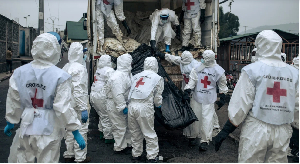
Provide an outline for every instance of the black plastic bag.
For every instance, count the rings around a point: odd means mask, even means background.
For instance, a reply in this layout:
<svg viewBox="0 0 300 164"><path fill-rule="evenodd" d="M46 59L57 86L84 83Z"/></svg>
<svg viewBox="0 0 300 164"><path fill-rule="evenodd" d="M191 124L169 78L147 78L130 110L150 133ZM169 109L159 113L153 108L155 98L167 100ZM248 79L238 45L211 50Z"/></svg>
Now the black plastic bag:
<svg viewBox="0 0 300 164"><path fill-rule="evenodd" d="M183 93L173 82L168 75L163 67L159 61L158 63L159 67L158 74L164 78L164 90L162 94L163 98L162 108L155 108L155 119L167 129L182 129L186 127L195 121L198 120L196 116L190 106L189 102L182 103L182 99ZM132 74L134 75L143 71L144 61L147 57L153 57L151 47L145 44L141 44L134 52L130 53L133 59L132 64ZM111 61L116 62L115 58Z"/></svg>

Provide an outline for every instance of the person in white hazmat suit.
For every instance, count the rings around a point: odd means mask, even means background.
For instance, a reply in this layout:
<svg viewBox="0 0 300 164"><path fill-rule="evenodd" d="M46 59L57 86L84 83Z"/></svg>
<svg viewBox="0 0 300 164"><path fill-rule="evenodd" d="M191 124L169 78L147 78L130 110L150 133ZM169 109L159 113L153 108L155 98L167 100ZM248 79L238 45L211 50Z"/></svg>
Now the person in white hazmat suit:
<svg viewBox="0 0 300 164"><path fill-rule="evenodd" d="M87 135L89 122L88 118L89 112L89 107L88 84L88 76L86 70L82 64L83 56L83 46L78 42L73 42L70 46L68 53L69 62L63 67L63 71L64 70L72 76L72 90L74 110L76 111L78 119L79 117L82 125L79 131L83 138L87 144ZM65 138L65 142L67 149L63 155L66 162L71 162L75 160L75 162L89 162L91 158L86 156L87 152L87 146L83 150L79 148L78 144L74 140L71 135L71 131L67 130Z"/></svg>
<svg viewBox="0 0 300 164"><path fill-rule="evenodd" d="M160 108L162 104L162 93L164 89L164 81L162 77L157 74L158 70L158 63L155 57L147 57L144 62L144 71L133 76L132 81L131 87L128 98L130 102L128 106L129 110L128 123L129 129L132 136L131 138L133 150L132 151L133 160L140 160L141 156L143 152L143 140L145 137L146 143L147 158L149 162L158 162L157 156L159 151L158 140L156 133L154 129L154 106Z"/></svg>
<svg viewBox="0 0 300 164"><path fill-rule="evenodd" d="M131 76L132 78L131 72L132 66L131 68L132 59L131 55L127 54L123 54L117 58L117 70L112 74L107 83L106 94L107 92L107 110L109 118L112 123L112 128L111 128L115 142L114 145L114 149L115 153L129 153L127 147L131 147L131 136L128 127L128 120L127 113L128 115L127 101L130 88L131 84Z"/></svg>
<svg viewBox="0 0 300 164"><path fill-rule="evenodd" d="M84 48L83 51L83 57L82 64L85 68L86 70L87 68L87 63L89 62L89 58L87 54L88 53L88 49L86 48Z"/></svg>
<svg viewBox="0 0 300 164"><path fill-rule="evenodd" d="M296 106L294 118L294 122L291 124L293 129L293 134L290 140L290 142L289 146L291 150L291 154L297 157L293 160L296 162L299 162L299 99L296 95L295 106ZM299 70L299 56L298 56L293 59L293 63L292 66Z"/></svg>
<svg viewBox="0 0 300 164"><path fill-rule="evenodd" d="M97 27L97 31L101 49L104 44L104 17L107 22L108 26L111 28L112 32L121 43L123 43L122 38L123 35L121 31L117 22L116 17L120 20L127 31L127 36L131 35L131 31L127 24L126 19L125 21L126 17L124 16L123 7L123 0L97 0L96 3L96 9ZM114 11L113 9L114 6Z"/></svg>
<svg viewBox="0 0 300 164"><path fill-rule="evenodd" d="M154 52L156 51L156 44L161 41L164 40L165 46L165 51L170 53L171 51L170 52L171 39L175 39L175 35L180 41L180 32L181 34L180 25L178 19L178 18L173 10L170 10L166 8L162 8L164 9L158 10L156 9L150 16L149 20L150 19L152 23L151 30L151 38L150 43L151 47ZM176 33L174 32L172 28L171 23L175 24L176 26Z"/></svg>
<svg viewBox="0 0 300 164"><path fill-rule="evenodd" d="M188 47L190 39L190 35L193 29L194 37L194 47L198 49L199 47L200 49L202 45L201 42L201 28L200 23L203 23L205 20L205 11L206 5L205 0L183 0L182 8L182 12L180 16L180 22L184 22L184 26L182 38L183 39L182 44L182 51L187 50L188 50Z"/></svg>
<svg viewBox="0 0 300 164"><path fill-rule="evenodd" d="M227 137L231 133L235 130L237 126L243 122L240 136L238 162L248 163L252 162L257 163L266 162L275 163L287 163L287 150L292 133L292 129L291 124L294 120L294 116L299 107L295 105L295 97L299 100L299 74L297 69L283 62L281 58L282 39L278 34L271 30L264 30L257 35L255 42L259 59L257 62L245 66L242 70L241 75L231 98L228 108L228 115L229 119L225 124L221 132L216 137L215 150L218 151L222 143Z"/></svg>
<svg viewBox="0 0 300 164"><path fill-rule="evenodd" d="M81 125L71 104L72 95L71 94L71 76L64 71L55 66L58 62L60 58L60 46L56 37L49 33L45 33L40 35L34 40L31 52L34 60L28 64L21 66L15 70L9 81L9 87L6 104L6 115L7 125L4 130L5 135L11 136L11 129L22 119L20 127L17 131L14 142L19 144L17 147L16 154L13 155L18 163L34 163L36 158L38 163L59 163L61 140L64 135L65 128L72 132L75 139L81 149L85 149L85 142L79 131Z"/></svg>
<svg viewBox="0 0 300 164"><path fill-rule="evenodd" d="M196 60L194 59L192 54L188 51L184 51L181 56L176 56L169 54L158 52L156 54L159 58L164 60L164 59L171 63L175 64L180 66L180 69L183 77L182 86L182 91L184 91L184 88L189 81L189 76L192 69L200 65L200 63ZM220 131L219 128L220 128L217 114L214 112L214 135L215 135ZM196 141L195 138L190 138L189 141L189 145L193 146L196 145ZM184 133L185 135L185 131L184 129Z"/></svg>
<svg viewBox="0 0 300 164"><path fill-rule="evenodd" d="M112 67L111 57L108 55L102 55L99 59L98 61L97 68L94 78L94 82L91 88L90 98L91 102L92 105L97 112L99 116L99 120L98 129L100 132L100 139L105 139L105 143L114 143L113 137L111 129L112 128L112 124L108 116L106 101L107 97L106 92L106 88L107 82L109 78L115 71Z"/></svg>
<svg viewBox="0 0 300 164"><path fill-rule="evenodd" d="M210 50L205 50L203 53L203 58L202 63L198 66L192 69L189 78L189 83L185 86L183 100L190 100L190 105L199 120L200 121L196 121L184 129L183 134L189 138L201 138L200 143L199 151L206 151L209 143L212 139L213 126L214 122L214 117L215 111L214 104L217 99L217 95L216 88L218 84L220 96L219 108L225 104L225 95L228 91L225 73L225 70L216 63L215 58L215 53ZM194 90L191 100L189 96L193 89Z"/></svg>

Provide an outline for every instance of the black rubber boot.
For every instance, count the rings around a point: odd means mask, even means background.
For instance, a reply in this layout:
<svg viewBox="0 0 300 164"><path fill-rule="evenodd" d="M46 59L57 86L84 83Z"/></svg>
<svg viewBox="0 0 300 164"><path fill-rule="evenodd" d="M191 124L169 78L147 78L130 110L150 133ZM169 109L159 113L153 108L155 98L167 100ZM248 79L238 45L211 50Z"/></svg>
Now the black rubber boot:
<svg viewBox="0 0 300 164"><path fill-rule="evenodd" d="M137 156L139 157L132 157L131 159L132 163L141 163L141 156Z"/></svg>
<svg viewBox="0 0 300 164"><path fill-rule="evenodd" d="M131 31L127 24L126 20L123 20L122 23L125 28L127 31L127 35L128 37L131 33Z"/></svg>
<svg viewBox="0 0 300 164"><path fill-rule="evenodd" d="M67 163L73 163L75 159L75 157L71 157L73 158L64 158L66 164Z"/></svg>
<svg viewBox="0 0 300 164"><path fill-rule="evenodd" d="M201 143L199 147L199 151L207 151L208 149L208 143L206 142L202 142L204 143Z"/></svg>

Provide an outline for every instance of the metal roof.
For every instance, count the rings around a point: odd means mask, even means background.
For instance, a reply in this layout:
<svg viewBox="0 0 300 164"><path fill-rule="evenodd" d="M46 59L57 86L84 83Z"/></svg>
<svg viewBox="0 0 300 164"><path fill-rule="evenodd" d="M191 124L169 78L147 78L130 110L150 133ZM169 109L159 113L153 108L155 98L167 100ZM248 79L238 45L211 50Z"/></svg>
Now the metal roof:
<svg viewBox="0 0 300 164"><path fill-rule="evenodd" d="M87 31L83 29L83 24L84 18L81 18L78 22L68 21L66 23L67 33L68 39L79 40L87 40L88 38Z"/></svg>
<svg viewBox="0 0 300 164"><path fill-rule="evenodd" d="M291 33L277 29L271 29L280 35L282 37L288 40L293 40L291 41L298 40L299 40L299 35ZM220 39L220 41L229 41L242 38L245 37L254 36L255 34L255 37L260 33L258 32L254 33L248 33L241 35L234 36Z"/></svg>

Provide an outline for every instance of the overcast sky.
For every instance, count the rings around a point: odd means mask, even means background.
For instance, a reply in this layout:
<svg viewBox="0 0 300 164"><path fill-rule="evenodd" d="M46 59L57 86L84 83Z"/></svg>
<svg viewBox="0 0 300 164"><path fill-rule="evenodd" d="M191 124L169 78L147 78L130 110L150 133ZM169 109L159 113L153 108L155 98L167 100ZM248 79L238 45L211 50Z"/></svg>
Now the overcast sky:
<svg viewBox="0 0 300 164"><path fill-rule="evenodd" d="M231 7L231 12L239 17L240 26L239 30L243 32L246 28L242 26L248 26L247 29L253 28L266 25L275 25L291 23L299 23L299 0L234 0ZM225 13L230 11L229 5L229 1L220 5L223 7ZM222 1L224 0L220 0L220 2Z"/></svg>
<svg viewBox="0 0 300 164"><path fill-rule="evenodd" d="M243 26L248 26L247 29L255 28L256 27L266 25L274 25L290 23L299 23L299 0L234 0L233 4L232 2L231 12L239 17L240 23L240 31L245 29ZM62 31L65 27L66 21L78 21L82 17L82 13L87 12L87 4L88 0L44 0L45 22L45 32L52 31L52 20L49 18L55 19L54 24L55 24L55 28L60 28ZM39 0L0 0L0 14L1 14L11 19L19 18L19 22L22 26L26 26L26 21L25 16L30 15L27 19L27 25L32 26L36 28L38 27L38 4ZM230 0L227 2L222 4L225 12L231 11L228 6ZM56 19L55 17L60 19Z"/></svg>

